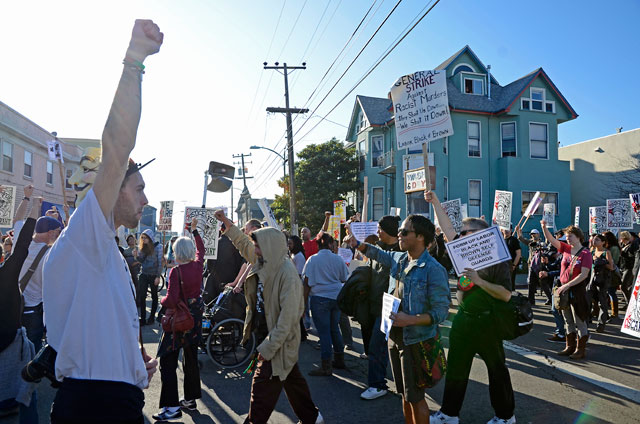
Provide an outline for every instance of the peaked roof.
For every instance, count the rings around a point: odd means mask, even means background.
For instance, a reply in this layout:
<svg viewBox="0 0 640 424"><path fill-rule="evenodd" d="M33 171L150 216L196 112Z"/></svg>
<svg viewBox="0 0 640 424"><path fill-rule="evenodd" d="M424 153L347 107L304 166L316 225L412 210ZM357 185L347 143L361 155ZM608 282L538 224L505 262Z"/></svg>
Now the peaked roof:
<svg viewBox="0 0 640 424"><path fill-rule="evenodd" d="M439 65L434 69L439 70L448 70L448 68L451 64L453 62L464 53L468 53L482 68L485 73L489 73L486 67L469 46L468 44L461 49ZM499 85L499 84L492 74L491 79L493 84Z"/></svg>
<svg viewBox="0 0 640 424"><path fill-rule="evenodd" d="M348 141L351 133L356 124L357 117L356 112L359 106L367 120L371 126L381 126L387 124L393 119L392 108L392 101L387 98L370 97L368 96L356 95L356 101L353 108L349 126L347 132L346 140Z"/></svg>

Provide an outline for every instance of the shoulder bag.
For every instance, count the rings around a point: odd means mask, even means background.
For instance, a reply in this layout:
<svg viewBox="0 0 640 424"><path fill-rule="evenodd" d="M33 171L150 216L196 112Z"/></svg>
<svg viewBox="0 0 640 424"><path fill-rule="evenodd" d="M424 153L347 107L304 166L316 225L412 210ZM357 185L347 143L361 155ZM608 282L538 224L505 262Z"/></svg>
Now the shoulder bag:
<svg viewBox="0 0 640 424"><path fill-rule="evenodd" d="M446 358L439 333L437 333L435 337L430 339L413 344L408 346L412 356L412 363L414 370L414 374L416 377L416 383L419 388L432 388L442 379L446 372L447 364Z"/></svg>
<svg viewBox="0 0 640 424"><path fill-rule="evenodd" d="M184 296L183 284L179 267L177 267L178 276L180 284L180 298L177 303L176 307L167 309L161 321L163 330L168 333L183 332L190 330L194 327L194 320Z"/></svg>

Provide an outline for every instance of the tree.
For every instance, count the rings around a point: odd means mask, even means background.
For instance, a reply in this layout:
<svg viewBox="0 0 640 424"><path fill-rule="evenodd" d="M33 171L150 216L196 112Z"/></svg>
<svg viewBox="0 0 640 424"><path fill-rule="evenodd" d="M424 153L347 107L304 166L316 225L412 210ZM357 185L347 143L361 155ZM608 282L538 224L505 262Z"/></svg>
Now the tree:
<svg viewBox="0 0 640 424"><path fill-rule="evenodd" d="M346 148L343 143L333 137L330 141L320 144L311 144L307 146L298 153L299 160L295 165L296 193L298 212L298 224L299 228L306 226L314 232L320 229L324 220L324 211L332 211L334 200L344 199L349 192L356 191L359 187L358 176L358 161L356 155L355 148ZM275 195L275 200L271 207L277 219L284 222L286 228L290 228L289 203L289 180L287 176L277 182L284 190L284 195Z"/></svg>

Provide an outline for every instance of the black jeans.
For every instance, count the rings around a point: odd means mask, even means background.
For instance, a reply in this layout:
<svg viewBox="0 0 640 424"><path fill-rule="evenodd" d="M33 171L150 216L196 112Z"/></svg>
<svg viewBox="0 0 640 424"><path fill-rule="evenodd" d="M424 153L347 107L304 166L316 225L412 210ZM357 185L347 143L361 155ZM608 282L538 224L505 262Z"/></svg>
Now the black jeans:
<svg viewBox="0 0 640 424"><path fill-rule="evenodd" d="M513 415L515 407L514 396L508 369L505 362L505 356L502 341L492 337L492 320L490 316L470 316L459 310L453 321L450 337L450 346L447 358L448 362L443 401L441 410L444 414L458 417L463 402L474 356L477 352L486 365L489 378L489 387L491 404L497 417L503 419L508 419Z"/></svg>
<svg viewBox="0 0 640 424"><path fill-rule="evenodd" d="M152 298L152 304L150 316L151 318L155 318L158 305L158 297L157 288L155 285L155 281L156 275L140 274L139 279L137 296L138 305L140 309L140 317L143 322L146 321L146 306L147 290L150 289Z"/></svg>
<svg viewBox="0 0 640 424"><path fill-rule="evenodd" d="M65 378L57 392L51 410L51 424L83 424L87 423L108 424L144 424L144 419L142 412L144 405L144 395L141 389L135 386L122 382L98 380L84 380Z"/></svg>
<svg viewBox="0 0 640 424"><path fill-rule="evenodd" d="M159 407L174 407L179 406L178 393L178 382L176 373L178 362L179 348L160 357L161 393ZM184 399L189 400L201 399L201 385L198 361L198 349L197 345L188 345L183 348L184 364Z"/></svg>

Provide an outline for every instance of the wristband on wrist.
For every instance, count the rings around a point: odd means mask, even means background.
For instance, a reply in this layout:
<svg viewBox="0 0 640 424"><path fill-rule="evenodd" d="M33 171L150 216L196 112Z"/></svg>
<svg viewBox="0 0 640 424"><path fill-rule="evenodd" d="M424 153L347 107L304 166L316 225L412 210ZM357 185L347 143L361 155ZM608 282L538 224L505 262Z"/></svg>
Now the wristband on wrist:
<svg viewBox="0 0 640 424"><path fill-rule="evenodd" d="M132 69L136 70L142 74L146 73L145 72L145 66L139 61L127 58L125 58L122 63L126 66Z"/></svg>
<svg viewBox="0 0 640 424"><path fill-rule="evenodd" d="M30 201L30 198L26 196L24 196L23 199L24 200Z"/></svg>

